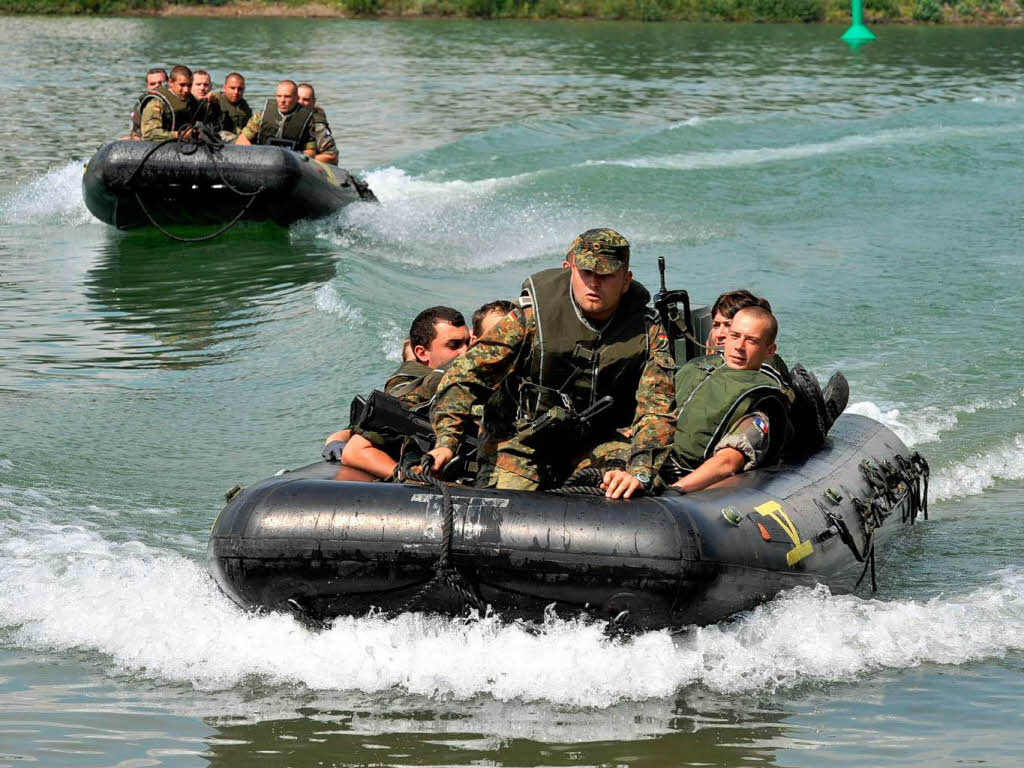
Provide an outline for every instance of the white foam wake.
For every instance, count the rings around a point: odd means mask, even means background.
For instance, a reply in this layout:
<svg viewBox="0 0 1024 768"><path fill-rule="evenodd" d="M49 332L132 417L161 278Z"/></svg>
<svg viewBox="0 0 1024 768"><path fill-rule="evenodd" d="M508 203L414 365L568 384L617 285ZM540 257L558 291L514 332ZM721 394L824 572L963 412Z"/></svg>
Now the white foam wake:
<svg viewBox="0 0 1024 768"><path fill-rule="evenodd" d="M870 401L865 401L849 404L847 412L866 416L884 424L894 431L906 445L910 446L939 440L939 435L956 427L960 416L987 410L1003 410L1015 407L1024 395L1024 390L998 399L978 398L963 404L948 407L928 406L915 411L903 413L900 408L880 406Z"/></svg>
<svg viewBox="0 0 1024 768"><path fill-rule="evenodd" d="M978 495L996 484L997 480L1015 480L1024 479L1024 435L1017 435L1009 443L984 453L978 454L935 472L930 485L930 490L933 500L943 500Z"/></svg>
<svg viewBox="0 0 1024 768"><path fill-rule="evenodd" d="M435 179L412 177L400 168L387 168L367 173L368 182L381 201L379 205L349 205L335 217L313 225L315 235L344 248L358 247L360 241L370 241L374 258L384 257L391 261L415 266L484 269L508 262L526 260L561 251L578 231L581 215L573 205L536 195L524 204L521 193L507 194L509 187L525 183L541 172L472 181Z"/></svg>
<svg viewBox="0 0 1024 768"><path fill-rule="evenodd" d="M62 167L49 171L40 178L24 184L0 200L0 219L13 224L63 224L78 225L95 221L86 207L81 192L83 161L73 160Z"/></svg>
<svg viewBox="0 0 1024 768"><path fill-rule="evenodd" d="M943 126L931 128L895 129L878 131L874 133L845 136L832 141L773 147L745 148L684 153L673 155L587 161L581 165L610 165L644 169L693 170L740 167L805 159L818 156L853 152L885 146L914 145L951 139L988 137L1023 132L1024 126L1013 124L996 126Z"/></svg>
<svg viewBox="0 0 1024 768"><path fill-rule="evenodd" d="M796 686L811 681L847 681L880 668L906 668L926 662L954 664L1024 648L1024 573L1013 569L996 575L991 583L970 593L925 601L883 601L831 596L825 588L795 590L731 623L693 630L678 638L659 630L624 641L609 641L598 624L552 619L532 630L492 618L471 622L408 614L397 617L340 618L326 631L311 632L284 614L248 615L221 595L201 565L188 558L137 542L113 543L81 527L48 525L28 519L0 522L0 626L8 628L8 641L29 648L90 650L106 655L119 668L208 690L232 688L253 675L269 683L300 684L315 690L419 695L467 700L484 694L498 700L541 700L571 706L606 707L618 702L665 697L694 684L719 692L755 692Z"/></svg>
<svg viewBox="0 0 1024 768"><path fill-rule="evenodd" d="M356 324L362 324L365 320L362 310L353 306L343 298L332 284L326 282L316 290L313 297L314 307L318 311L333 315L345 323Z"/></svg>

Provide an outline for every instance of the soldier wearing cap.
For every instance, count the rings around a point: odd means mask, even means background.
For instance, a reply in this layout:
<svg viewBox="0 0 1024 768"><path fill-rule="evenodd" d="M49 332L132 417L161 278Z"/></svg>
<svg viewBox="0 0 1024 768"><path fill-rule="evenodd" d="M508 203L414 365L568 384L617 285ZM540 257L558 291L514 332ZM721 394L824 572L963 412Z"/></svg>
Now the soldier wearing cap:
<svg viewBox="0 0 1024 768"><path fill-rule="evenodd" d="M566 268L541 271L525 280L518 305L459 359L455 361L438 386L432 418L437 440L433 455L435 472L453 457L474 417L497 390L516 407L485 412L478 486L519 490L542 490L560 485L576 470L591 466L604 470L604 487L609 498L627 497L649 483L667 454L674 431L673 364L666 335L647 306L650 296L629 272L629 243L613 229L591 229L574 239L566 255ZM585 421L578 418L607 395L614 399L611 405Z"/></svg>

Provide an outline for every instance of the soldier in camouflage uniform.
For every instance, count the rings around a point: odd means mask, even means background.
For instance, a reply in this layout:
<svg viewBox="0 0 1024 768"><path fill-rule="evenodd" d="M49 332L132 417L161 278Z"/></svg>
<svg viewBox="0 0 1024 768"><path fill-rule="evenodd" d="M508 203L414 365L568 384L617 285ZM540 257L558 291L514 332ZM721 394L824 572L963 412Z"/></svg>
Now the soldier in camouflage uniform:
<svg viewBox="0 0 1024 768"><path fill-rule="evenodd" d="M463 352L468 345L470 334L463 317L456 309L438 306L424 310L414 320L410 330L410 340L415 360L404 362L385 384L384 391L400 400L405 407L411 410L418 410L428 406L444 373L451 361ZM353 424L351 438L343 448L340 458L346 465L381 478L388 477L392 474L406 436L369 431Z"/></svg>
<svg viewBox="0 0 1024 768"><path fill-rule="evenodd" d="M674 489L684 492L698 491L739 472L774 463L781 453L789 431L789 411L793 395L778 371L766 364L776 350L777 323L771 313L762 306L751 305L736 312L727 331L723 353L692 359L678 371L675 382L679 411L672 452L662 471Z"/></svg>
<svg viewBox="0 0 1024 768"><path fill-rule="evenodd" d="M314 157L316 153L316 141L313 134L314 117L312 111L298 103L296 82L289 80L283 80L277 85L273 102L267 101L265 109L255 112L235 140L235 145L272 144L289 147L295 151Z"/></svg>
<svg viewBox="0 0 1024 768"><path fill-rule="evenodd" d="M629 273L629 243L612 229L592 229L575 238L565 258L570 268L546 270L527 278L518 306L452 365L437 389L432 416L438 445L431 453L436 471L454 456L474 417L497 390L515 407L484 412L478 486L533 491L558 486L575 470L589 465L605 469L603 486L610 498L628 497L640 487L649 485L667 452L674 430L673 362L665 333L648 307L649 294ZM583 425L578 415L609 394L615 403Z"/></svg>
<svg viewBox="0 0 1024 768"><path fill-rule="evenodd" d="M317 161L338 165L338 150L325 114L324 110L316 105L316 98L313 86L307 83L303 83L298 86L298 100L300 105L305 106L313 110L314 116L313 130L316 141L316 153L315 158Z"/></svg>
<svg viewBox="0 0 1024 768"><path fill-rule="evenodd" d="M167 83L160 85L144 98L141 114L140 132L142 140L157 141L187 139L189 135L198 104L191 95L192 73L188 67L178 65L171 70Z"/></svg>

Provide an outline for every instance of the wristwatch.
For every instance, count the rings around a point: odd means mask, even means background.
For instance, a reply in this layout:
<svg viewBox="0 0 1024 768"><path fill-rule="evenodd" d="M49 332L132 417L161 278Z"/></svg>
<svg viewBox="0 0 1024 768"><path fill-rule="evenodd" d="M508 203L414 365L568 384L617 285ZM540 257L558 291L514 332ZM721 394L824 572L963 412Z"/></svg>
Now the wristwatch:
<svg viewBox="0 0 1024 768"><path fill-rule="evenodd" d="M651 484L651 477L649 473L645 471L640 471L633 474L634 477L639 480L641 484L645 489L649 489Z"/></svg>

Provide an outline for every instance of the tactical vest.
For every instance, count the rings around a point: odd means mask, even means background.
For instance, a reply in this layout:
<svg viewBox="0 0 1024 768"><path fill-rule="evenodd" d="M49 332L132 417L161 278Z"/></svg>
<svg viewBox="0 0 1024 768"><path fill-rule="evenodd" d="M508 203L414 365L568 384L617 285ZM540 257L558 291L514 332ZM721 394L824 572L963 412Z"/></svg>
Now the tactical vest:
<svg viewBox="0 0 1024 768"><path fill-rule="evenodd" d="M786 420L790 401L780 375L767 364L758 370L738 370L727 367L721 354L692 359L677 372L675 382L678 410L677 425L674 440L673 457L683 465L693 470L711 456L715 446L735 423L753 410L764 410L777 436L772 442L769 454L769 464L777 458L786 432Z"/></svg>
<svg viewBox="0 0 1024 768"><path fill-rule="evenodd" d="M239 99L238 103L234 104L230 102L224 94L220 93L218 97L218 104L220 109L221 119L220 129L237 134L245 127L252 115L252 110L244 98Z"/></svg>
<svg viewBox="0 0 1024 768"><path fill-rule="evenodd" d="M404 361L397 371L386 381L384 388L385 392L395 397L401 397L414 389L422 379L431 373L432 369L416 360Z"/></svg>
<svg viewBox="0 0 1024 768"><path fill-rule="evenodd" d="M612 318L599 330L583 319L571 293L571 269L549 269L531 276L524 283L520 303L524 306L532 305L535 314L536 328L528 371L521 378L517 400L519 420L532 420L556 406L581 412L605 395L615 397L614 405L596 418L593 428L595 433L606 433L631 425L636 409L636 395L643 370L648 358L648 329L654 318L646 307L651 295L637 281L631 284Z"/></svg>
<svg viewBox="0 0 1024 768"><path fill-rule="evenodd" d="M267 144L271 138L290 142L291 149L298 150L300 141L310 136L308 127L313 119L313 110L303 106L298 106L291 112L283 116L272 101L268 100L261 119L257 144Z"/></svg>
<svg viewBox="0 0 1024 768"><path fill-rule="evenodd" d="M157 89L144 95L140 101L140 120L141 118L141 110L149 99L158 99L162 102L161 106L162 126L163 130L172 131L192 122L196 104L195 100L189 95L185 101L169 90L165 84L161 84Z"/></svg>
<svg viewBox="0 0 1024 768"><path fill-rule="evenodd" d="M130 116L130 131L132 136L141 136L141 116L144 103L151 94L147 89L137 100Z"/></svg>

